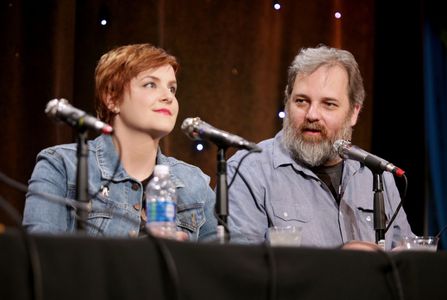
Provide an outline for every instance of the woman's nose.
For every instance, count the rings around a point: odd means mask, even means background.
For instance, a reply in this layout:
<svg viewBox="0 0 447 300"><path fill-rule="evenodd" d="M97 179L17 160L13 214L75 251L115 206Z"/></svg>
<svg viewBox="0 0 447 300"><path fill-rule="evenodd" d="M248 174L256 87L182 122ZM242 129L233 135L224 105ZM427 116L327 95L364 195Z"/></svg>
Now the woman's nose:
<svg viewBox="0 0 447 300"><path fill-rule="evenodd" d="M172 103L175 96L168 87L163 90L163 93L160 98L162 102L171 103Z"/></svg>

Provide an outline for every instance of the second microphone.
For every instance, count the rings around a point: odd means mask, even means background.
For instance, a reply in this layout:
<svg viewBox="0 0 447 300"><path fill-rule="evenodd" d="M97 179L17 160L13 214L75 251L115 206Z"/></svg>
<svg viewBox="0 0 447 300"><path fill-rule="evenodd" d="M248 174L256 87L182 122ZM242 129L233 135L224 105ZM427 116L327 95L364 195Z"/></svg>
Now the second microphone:
<svg viewBox="0 0 447 300"><path fill-rule="evenodd" d="M220 147L233 147L258 152L263 151L254 143L250 142L239 136L230 133L223 130L218 129L203 121L198 117L193 118L187 118L182 122L181 128L185 133L188 137L194 140L201 139L209 140L215 144Z"/></svg>

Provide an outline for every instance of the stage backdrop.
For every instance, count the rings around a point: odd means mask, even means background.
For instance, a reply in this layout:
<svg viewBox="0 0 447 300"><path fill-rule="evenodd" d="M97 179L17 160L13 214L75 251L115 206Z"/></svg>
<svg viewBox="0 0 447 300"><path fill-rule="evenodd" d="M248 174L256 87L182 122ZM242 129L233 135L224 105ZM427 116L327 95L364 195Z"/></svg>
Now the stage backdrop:
<svg viewBox="0 0 447 300"><path fill-rule="evenodd" d="M204 0L184 1L171 0L95 1L12 1L2 1L0 12L0 36L2 43L0 50L0 105L1 117L0 171L22 182L26 182L32 171L36 155L41 149L52 145L74 141L75 135L67 125L55 125L44 113L45 105L50 99L64 97L77 107L94 114L93 93L93 74L96 63L102 54L115 46L133 43L150 43L163 47L179 59L181 66L178 76L180 112L175 130L163 141L162 148L165 153L199 166L214 179L216 171L216 147L208 143L202 152L195 151L194 144L180 131L180 125L185 118L198 116L210 124L255 142L272 137L281 127L282 120L277 116L282 107L287 68L301 47L316 46L321 43L346 49L352 52L358 60L364 78L367 95L364 108L354 134L353 143L372 151L373 125L375 133L396 134L396 139L380 146L381 155L394 157L395 163L408 170L411 186L421 174L411 171L424 165L424 151L417 153L419 160L398 155L406 150L406 136L392 127L393 115L384 107L372 105L378 101L407 103L403 106L395 105L394 109L404 113L409 101L421 101L416 94L413 99L390 98L382 91L380 100L374 97L375 79L386 73L399 78L411 78L410 68L393 69L381 64L380 60L386 48L412 39L418 48L419 38L417 29L420 23L418 8L411 7L412 20L403 16L402 7L379 7L395 13L394 18L379 22L374 1L313 0L309 1L281 0L279 11L273 8L273 1ZM423 205L424 189L420 186L413 190L406 205L415 231L422 231L422 206L411 206L418 201ZM23 210L24 194L0 183L0 193L19 210ZM390 36L389 31L404 18L412 26L405 36ZM408 117L403 120L410 129L419 126L417 116L415 120ZM421 60L418 51L408 51L411 60L417 63ZM415 137L422 146L424 137L421 132ZM375 49L376 41L380 41L382 52ZM382 74L374 73L379 64ZM8 223L5 215L0 215L2 221ZM398 55L388 59L403 60ZM341 18L334 17L336 12L341 12ZM374 143L381 144L381 139L375 139ZM385 45L384 41L391 41L392 45ZM375 111L374 107L380 107L381 112ZM406 86L409 90L418 86ZM230 148L228 156L234 152Z"/></svg>

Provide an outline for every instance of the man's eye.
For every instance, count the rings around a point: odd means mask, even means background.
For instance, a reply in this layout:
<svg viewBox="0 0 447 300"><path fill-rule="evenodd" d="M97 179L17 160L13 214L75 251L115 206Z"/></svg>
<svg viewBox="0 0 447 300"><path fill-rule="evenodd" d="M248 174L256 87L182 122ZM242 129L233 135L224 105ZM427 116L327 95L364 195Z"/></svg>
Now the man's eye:
<svg viewBox="0 0 447 300"><path fill-rule="evenodd" d="M300 104L302 104L306 102L306 100L301 98L297 98L296 100L295 98L295 103Z"/></svg>

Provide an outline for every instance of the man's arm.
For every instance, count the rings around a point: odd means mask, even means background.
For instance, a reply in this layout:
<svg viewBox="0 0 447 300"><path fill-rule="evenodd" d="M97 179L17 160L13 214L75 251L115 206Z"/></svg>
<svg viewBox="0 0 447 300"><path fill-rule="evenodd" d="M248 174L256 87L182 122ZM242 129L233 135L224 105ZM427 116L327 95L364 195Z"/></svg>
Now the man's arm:
<svg viewBox="0 0 447 300"><path fill-rule="evenodd" d="M268 219L265 208L265 189L262 183L264 179L262 173L259 169L255 170L251 166L257 162L246 158L243 162L238 172L235 176L235 170L239 162L240 155L236 155L228 164L228 183L236 176L233 183L229 189L228 193L229 201L229 224L231 241L235 243L260 243L264 242L266 233L268 226Z"/></svg>

